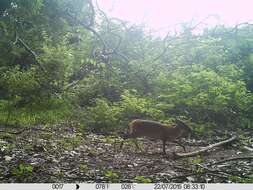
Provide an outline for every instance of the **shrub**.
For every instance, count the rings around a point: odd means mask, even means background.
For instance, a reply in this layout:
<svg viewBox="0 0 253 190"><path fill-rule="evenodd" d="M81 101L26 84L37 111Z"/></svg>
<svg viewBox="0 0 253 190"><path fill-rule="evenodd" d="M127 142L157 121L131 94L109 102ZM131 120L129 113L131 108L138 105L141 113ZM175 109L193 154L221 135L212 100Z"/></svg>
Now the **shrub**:
<svg viewBox="0 0 253 190"><path fill-rule="evenodd" d="M163 112L156 108L154 102L147 98L141 98L136 95L131 94L127 91L121 95L121 101L112 103L104 99L96 99L96 104L97 105L85 108L82 114L81 120L84 124L86 126L92 131L97 132L103 132L116 130L121 127L125 128L132 119L142 118L143 119L149 119L160 120L165 118Z"/></svg>

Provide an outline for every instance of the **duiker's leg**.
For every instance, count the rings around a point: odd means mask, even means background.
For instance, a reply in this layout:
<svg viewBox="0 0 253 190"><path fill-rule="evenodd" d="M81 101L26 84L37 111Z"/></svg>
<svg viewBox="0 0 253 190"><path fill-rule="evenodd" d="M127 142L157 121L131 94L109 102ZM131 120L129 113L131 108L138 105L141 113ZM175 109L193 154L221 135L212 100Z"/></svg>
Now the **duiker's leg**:
<svg viewBox="0 0 253 190"><path fill-rule="evenodd" d="M135 139L134 137L133 141L136 147L136 149L143 151L138 144L136 137Z"/></svg>
<svg viewBox="0 0 253 190"><path fill-rule="evenodd" d="M129 134L124 134L120 137L124 140L121 140L120 147L120 151L122 149L124 144L127 139L131 138Z"/></svg>
<svg viewBox="0 0 253 190"><path fill-rule="evenodd" d="M166 149L165 151L166 144L166 140L161 141L163 142L163 154L166 154Z"/></svg>
<svg viewBox="0 0 253 190"><path fill-rule="evenodd" d="M124 144L125 140L122 140L120 144L120 151L122 149Z"/></svg>
<svg viewBox="0 0 253 190"><path fill-rule="evenodd" d="M176 140L174 140L173 143L175 143L181 147L183 148L184 152L186 152L185 146L182 144L180 144L182 143Z"/></svg>

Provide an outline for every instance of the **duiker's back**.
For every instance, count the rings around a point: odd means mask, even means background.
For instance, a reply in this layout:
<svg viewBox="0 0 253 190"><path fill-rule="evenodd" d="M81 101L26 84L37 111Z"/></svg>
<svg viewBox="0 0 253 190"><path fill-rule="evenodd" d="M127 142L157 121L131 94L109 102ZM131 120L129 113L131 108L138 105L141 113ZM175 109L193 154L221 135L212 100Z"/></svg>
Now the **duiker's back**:
<svg viewBox="0 0 253 190"><path fill-rule="evenodd" d="M147 120L135 119L137 120L133 120L130 124L130 133L133 134L134 137L141 137L145 136L158 139L162 139L166 131L167 126L162 124L158 122Z"/></svg>

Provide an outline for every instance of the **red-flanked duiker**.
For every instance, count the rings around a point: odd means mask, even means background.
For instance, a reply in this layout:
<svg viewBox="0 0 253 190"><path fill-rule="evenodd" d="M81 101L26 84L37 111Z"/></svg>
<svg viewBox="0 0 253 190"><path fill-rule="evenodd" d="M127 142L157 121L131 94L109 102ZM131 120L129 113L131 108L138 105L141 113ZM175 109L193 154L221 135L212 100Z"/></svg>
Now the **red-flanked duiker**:
<svg viewBox="0 0 253 190"><path fill-rule="evenodd" d="M149 137L154 139L158 139L162 140L163 144L163 153L166 154L165 148L166 144L167 141L176 143L183 147L185 151L185 147L178 142L177 140L179 140L183 137L185 137L191 134L192 132L191 128L182 121L177 119L176 118L175 124L171 125L164 124L154 121L146 120L136 119L129 123L129 130L128 134L124 135L123 138L124 139L132 138L135 139L139 137ZM122 141L120 146L120 150L123 147L124 141ZM135 144L138 149L140 149L140 148L135 140L134 142Z"/></svg>

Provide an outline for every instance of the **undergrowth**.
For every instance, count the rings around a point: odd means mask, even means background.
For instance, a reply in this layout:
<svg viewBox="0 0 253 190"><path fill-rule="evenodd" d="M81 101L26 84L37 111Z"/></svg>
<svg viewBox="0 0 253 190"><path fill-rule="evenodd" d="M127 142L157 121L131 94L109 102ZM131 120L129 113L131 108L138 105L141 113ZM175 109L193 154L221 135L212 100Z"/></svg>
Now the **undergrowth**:
<svg viewBox="0 0 253 190"><path fill-rule="evenodd" d="M51 101L50 103L50 107L47 105L42 105L42 103L39 107L38 105L34 106L30 105L26 107L19 108L15 107L11 107L9 106L7 101L0 101L0 124L7 125L13 125L22 126L38 124L50 124L59 122L64 121L71 117L72 109L72 107L68 104L62 101Z"/></svg>

